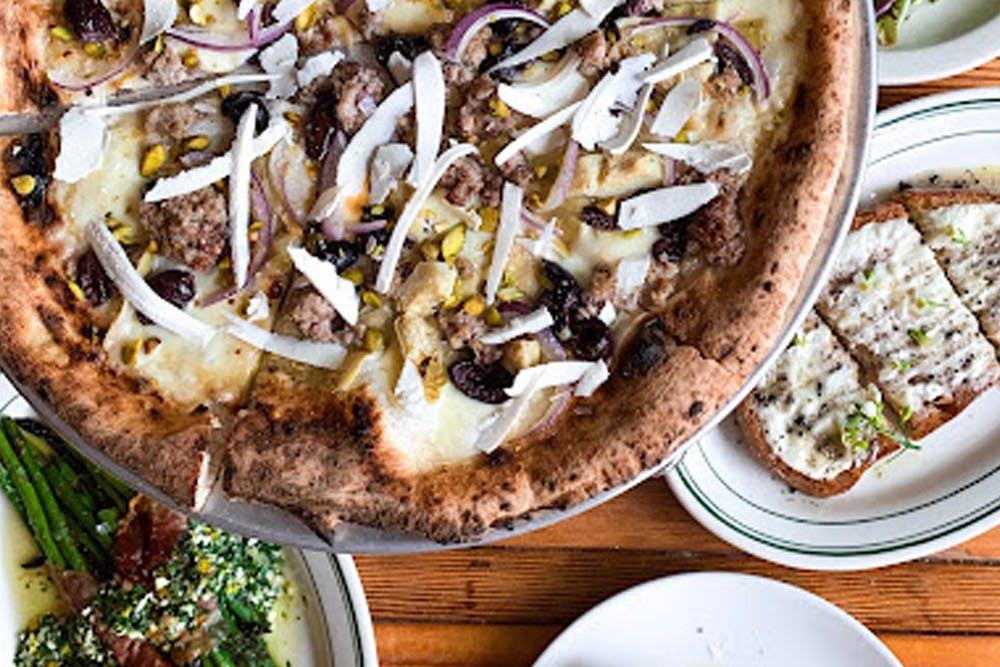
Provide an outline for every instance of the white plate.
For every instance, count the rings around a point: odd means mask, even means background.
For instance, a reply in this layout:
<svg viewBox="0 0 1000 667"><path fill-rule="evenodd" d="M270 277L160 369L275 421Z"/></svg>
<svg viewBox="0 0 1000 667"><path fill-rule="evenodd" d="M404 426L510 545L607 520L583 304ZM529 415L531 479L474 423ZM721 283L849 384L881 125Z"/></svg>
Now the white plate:
<svg viewBox="0 0 1000 667"><path fill-rule="evenodd" d="M898 43L890 47L880 47L877 56L878 84L887 86L911 84L948 77L974 68L1000 55L1000 3L996 0L940 0L933 2L922 0L903 25Z"/></svg>
<svg viewBox="0 0 1000 667"><path fill-rule="evenodd" d="M784 583L751 575L707 572L671 576L634 587L606 601L585 614L558 637L535 663L535 667L708 667L803 667L902 667L898 660L872 633L850 615L816 595Z"/></svg>
<svg viewBox="0 0 1000 667"><path fill-rule="evenodd" d="M286 600L290 617L301 621L290 621L271 644L277 655L290 658L294 667L377 667L378 662L372 625L362 585L351 557L285 548L286 575L294 582L298 600ZM24 557L24 541L31 542L30 535L6 498L0 493L0 603L0 665L12 665L17 634L37 612L47 610L44 596L25 595L22 590L28 585L35 587L46 584L46 580L31 575L20 568L19 560ZM34 413L5 378L0 374L0 412L7 415L33 417Z"/></svg>
<svg viewBox="0 0 1000 667"><path fill-rule="evenodd" d="M722 539L751 554L792 567L837 570L879 567L922 557L957 544L1000 524L1000 390L992 389L967 410L920 443L920 451L907 451L878 463L851 491L831 499L817 499L792 491L752 458L731 417L703 439L666 478L681 503L699 522ZM1000 88L982 88L929 97L886 110L878 116L870 148L869 165L862 188L862 202L897 188L901 180L936 170L954 170L1000 164Z"/></svg>

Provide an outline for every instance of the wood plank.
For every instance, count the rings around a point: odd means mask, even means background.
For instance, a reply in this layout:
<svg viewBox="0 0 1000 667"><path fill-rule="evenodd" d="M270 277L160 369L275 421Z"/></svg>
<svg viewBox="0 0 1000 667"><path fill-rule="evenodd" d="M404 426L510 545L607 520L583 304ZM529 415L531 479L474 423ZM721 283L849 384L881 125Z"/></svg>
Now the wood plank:
<svg viewBox="0 0 1000 667"><path fill-rule="evenodd" d="M886 87L880 89L878 104L880 109L919 97L941 92L966 88L990 86L1000 86L1000 57L971 71L946 79L902 87Z"/></svg>
<svg viewBox="0 0 1000 667"><path fill-rule="evenodd" d="M721 553L739 553L736 549L712 535L689 516L670 491L665 480L657 478L648 481L620 496L583 514L541 530L499 543L505 546L580 548L634 548Z"/></svg>
<svg viewBox="0 0 1000 667"><path fill-rule="evenodd" d="M857 616L864 623L877 630L935 633L1000 633L1000 579L997 567L988 564L919 562L872 571L844 573L804 572L771 565L750 557L634 550L588 550L584 551L495 548L481 548L464 551L399 557L359 557L357 561L373 613L378 618L402 620L546 624L566 624L603 599L636 584L670 574L691 571L728 570L772 577L809 589Z"/></svg>
<svg viewBox="0 0 1000 667"><path fill-rule="evenodd" d="M563 629L562 625L493 625L445 623L429 624L384 622L376 624L376 634L380 649L380 662L385 667L512 667L531 664ZM1000 636L895 634L885 633L879 637L907 667L965 667L1000 664Z"/></svg>
<svg viewBox="0 0 1000 667"><path fill-rule="evenodd" d="M653 479L606 503L577 516L544 529L498 543L504 547L652 549L669 551L726 554L742 553L713 535L691 518L674 497L663 479ZM995 530L935 556L944 560L1000 560L1000 530Z"/></svg>

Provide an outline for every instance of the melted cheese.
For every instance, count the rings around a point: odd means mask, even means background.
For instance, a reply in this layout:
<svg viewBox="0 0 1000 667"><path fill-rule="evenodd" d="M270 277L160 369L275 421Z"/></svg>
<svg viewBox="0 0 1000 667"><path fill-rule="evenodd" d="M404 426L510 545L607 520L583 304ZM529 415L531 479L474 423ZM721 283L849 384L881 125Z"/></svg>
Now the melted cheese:
<svg viewBox="0 0 1000 667"><path fill-rule="evenodd" d="M923 233L927 243L937 255L963 303L977 315L987 336L995 345L1000 345L1000 239L1000 204L945 206L920 214L915 221Z"/></svg>
<svg viewBox="0 0 1000 667"><path fill-rule="evenodd" d="M858 366L819 318L811 314L793 343L785 350L749 399L760 422L764 438L777 458L794 470L816 480L828 480L868 459L871 451L852 449L841 443L841 431L845 418L867 401L880 402L880 394L873 385L860 383Z"/></svg>
<svg viewBox="0 0 1000 667"><path fill-rule="evenodd" d="M916 229L904 218L869 224L849 235L828 288L817 305L821 313L875 376L880 387L899 414L919 413L939 399L950 398L960 389L979 389L994 375L994 350L980 333L974 317L962 305L928 247L923 245Z"/></svg>

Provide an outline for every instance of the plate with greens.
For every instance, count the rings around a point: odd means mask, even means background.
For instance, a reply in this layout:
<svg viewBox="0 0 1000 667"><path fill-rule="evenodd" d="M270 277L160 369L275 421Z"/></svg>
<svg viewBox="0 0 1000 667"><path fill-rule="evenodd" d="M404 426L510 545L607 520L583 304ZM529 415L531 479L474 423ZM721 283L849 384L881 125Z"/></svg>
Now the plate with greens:
<svg viewBox="0 0 1000 667"><path fill-rule="evenodd" d="M932 433L877 461L854 486L840 494L822 498L795 491L756 459L736 422L731 417L699 441L667 475L669 485L683 506L712 533L750 554L791 567L819 570L852 570L886 566L926 556L954 546L1000 524L1000 388L985 390L970 406ZM876 118L861 197L862 207L887 200L901 190L931 188L1000 192L1000 88L980 88L927 97L883 111ZM951 241L961 247L976 237L963 231L971 218L955 218ZM854 436L849 418L840 436ZM945 334L939 331L930 335L931 344Z"/></svg>
<svg viewBox="0 0 1000 667"><path fill-rule="evenodd" d="M879 45L877 64L879 85L905 85L948 77L974 68L1000 55L1000 4L995 0L873 0L878 14L877 28Z"/></svg>
<svg viewBox="0 0 1000 667"><path fill-rule="evenodd" d="M284 548L232 534L186 518L138 494L75 454L55 435L35 419L4 378L0 377L0 404L6 404L0 426L0 533L4 536L0 572L0 634L0 664L18 667L171 667L375 667L377 663L372 628L361 583L350 558Z"/></svg>

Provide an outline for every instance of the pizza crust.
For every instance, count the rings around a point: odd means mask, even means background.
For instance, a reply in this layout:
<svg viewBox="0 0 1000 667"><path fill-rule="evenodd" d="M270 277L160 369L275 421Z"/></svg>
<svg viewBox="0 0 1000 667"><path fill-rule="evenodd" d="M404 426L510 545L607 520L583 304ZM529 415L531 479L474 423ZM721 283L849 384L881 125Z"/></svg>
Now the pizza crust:
<svg viewBox="0 0 1000 667"><path fill-rule="evenodd" d="M41 0L23 0L25 1L0 3L0 25L5 33L0 41L0 113L31 113L56 103L58 98L49 87L41 63L38 34L50 24L51 3Z"/></svg>
<svg viewBox="0 0 1000 667"><path fill-rule="evenodd" d="M108 367L102 349L82 334L89 320L82 304L71 294L58 265L60 260L46 242L39 224L28 221L9 189L0 189L0 216L5 222L0 228L0 283L9 287L0 303L0 353L13 380L29 387L85 440L183 506L193 506L199 493L198 479L204 456L212 450L215 433L212 416L207 409L190 413L177 409L139 379L117 374ZM6 154L12 140L0 140L0 154ZM4 166L0 171L4 183L12 176Z"/></svg>

